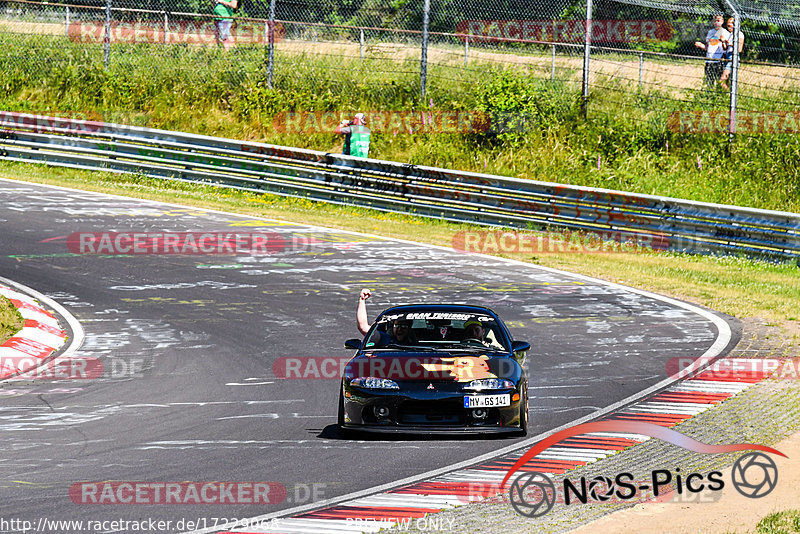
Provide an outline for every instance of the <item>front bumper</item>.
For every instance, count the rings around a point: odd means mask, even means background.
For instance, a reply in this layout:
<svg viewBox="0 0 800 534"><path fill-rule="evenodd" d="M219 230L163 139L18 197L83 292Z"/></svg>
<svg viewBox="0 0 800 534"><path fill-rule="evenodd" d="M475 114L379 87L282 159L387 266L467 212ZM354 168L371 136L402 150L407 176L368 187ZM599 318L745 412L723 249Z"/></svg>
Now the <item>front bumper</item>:
<svg viewBox="0 0 800 534"><path fill-rule="evenodd" d="M356 388L347 388L350 397L344 396L344 429L348 429L382 433L419 433L444 434L448 433L473 434L520 432L520 406L523 398L520 394L517 400L512 400L509 406L478 409L472 408L464 408L464 396L473 396L462 391L454 392L435 392L419 391L412 393L392 391L367 391ZM491 394L509 394L513 399L518 390L500 390Z"/></svg>
<svg viewBox="0 0 800 534"><path fill-rule="evenodd" d="M432 426L396 425L359 425L347 423L340 428L348 430L371 433L400 435L405 434L438 435L473 435L502 434L519 433L520 427L490 427L486 426L480 427Z"/></svg>

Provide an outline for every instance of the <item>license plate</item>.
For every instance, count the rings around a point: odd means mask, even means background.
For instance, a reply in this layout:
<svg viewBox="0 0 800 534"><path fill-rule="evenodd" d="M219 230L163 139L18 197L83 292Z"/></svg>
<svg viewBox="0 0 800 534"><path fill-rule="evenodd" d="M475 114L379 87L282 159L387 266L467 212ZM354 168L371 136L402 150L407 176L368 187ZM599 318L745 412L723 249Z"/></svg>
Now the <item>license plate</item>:
<svg viewBox="0 0 800 534"><path fill-rule="evenodd" d="M475 408L498 407L510 406L510 394L502 394L500 395L466 396L464 398L464 408Z"/></svg>

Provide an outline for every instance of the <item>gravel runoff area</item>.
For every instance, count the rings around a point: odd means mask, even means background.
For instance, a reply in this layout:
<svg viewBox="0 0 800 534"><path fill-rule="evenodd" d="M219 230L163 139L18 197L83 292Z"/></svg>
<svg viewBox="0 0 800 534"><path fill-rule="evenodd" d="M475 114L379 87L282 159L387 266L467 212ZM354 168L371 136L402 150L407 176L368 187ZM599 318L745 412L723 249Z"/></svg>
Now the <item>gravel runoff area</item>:
<svg viewBox="0 0 800 534"><path fill-rule="evenodd" d="M800 464L791 452L783 451L793 463L773 456L779 467L778 483L773 494L758 500L765 501L782 493L779 502L772 498L769 509L758 512L752 509L757 499L740 497L730 483L731 466L744 452L716 455L698 454L657 439L651 439L619 453L558 476L554 480L559 493L564 475L576 483L582 475L588 481L599 476L614 477L617 473L631 472L636 483L651 480L651 470L662 469L687 474L721 471L727 483L721 491L662 495L657 501L651 494L625 501L613 498L607 502L565 505L558 501L548 513L538 518L527 518L516 513L509 503L507 492L496 497L435 514L436 522L414 521L382 532L455 532L462 534L486 534L567 532L588 524L584 531L629 532L638 531L650 510L657 512L650 520L655 520L659 530L667 532L733 532L743 519L710 517L704 522L692 521L686 530L676 520L694 510L708 516L731 513L717 508L717 501L737 496L743 502L733 508L735 513L747 515L745 529L752 530L759 519L769 512L799 507L795 488L780 488L797 478ZM672 428L699 441L710 444L755 443L772 446L800 430L800 376L793 379L768 379ZM744 319L742 339L727 358L797 358L800 352L800 343L796 337L782 334L781 329L753 319ZM782 468L793 470L781 476ZM445 530L432 530L433 524ZM798 444L799 439L783 442ZM613 516L608 514L625 510Z"/></svg>

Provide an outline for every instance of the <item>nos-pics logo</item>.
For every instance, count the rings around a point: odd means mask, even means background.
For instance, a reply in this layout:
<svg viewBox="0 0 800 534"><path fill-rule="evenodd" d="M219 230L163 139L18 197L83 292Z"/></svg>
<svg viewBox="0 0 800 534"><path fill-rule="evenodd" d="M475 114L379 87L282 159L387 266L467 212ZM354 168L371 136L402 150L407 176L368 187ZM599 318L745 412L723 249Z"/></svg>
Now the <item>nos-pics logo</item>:
<svg viewBox="0 0 800 534"><path fill-rule="evenodd" d="M633 499L645 492L651 492L656 497L668 491L666 487L674 484L677 494L722 490L725 484L720 471L712 471L708 473L681 473L679 468L674 471L662 469L653 470L644 480L634 480L632 473L619 473L612 477L600 476L589 479L582 477L575 480L565 477L558 487L546 473L531 471L525 472L516 477L509 488L509 497L512 507L520 514L527 517L540 517L550 511L556 502L562 502L566 505L592 502L604 502L614 499L623 501ZM660 439L694 452L705 454L716 454L740 451L751 451L738 458L732 467L731 478L732 484L740 494L750 498L760 498L770 493L777 484L778 472L776 463L763 452L787 456L776 450L762 445L747 443L724 445L710 445L695 440L678 432L652 423L626 421L601 421L574 426L557 433L536 444L512 466L501 484L503 488L515 473L538 454L560 441L577 435L596 432L617 432L641 434Z"/></svg>

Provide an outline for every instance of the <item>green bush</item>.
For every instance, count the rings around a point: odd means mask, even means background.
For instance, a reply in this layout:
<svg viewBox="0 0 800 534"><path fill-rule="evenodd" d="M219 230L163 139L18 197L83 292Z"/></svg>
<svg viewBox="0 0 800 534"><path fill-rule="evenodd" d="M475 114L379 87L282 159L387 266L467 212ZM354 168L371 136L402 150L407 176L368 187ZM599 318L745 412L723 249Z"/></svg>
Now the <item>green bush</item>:
<svg viewBox="0 0 800 534"><path fill-rule="evenodd" d="M536 79L521 73L510 71L503 71L487 78L487 82L479 86L476 105L477 110L485 113L489 122L487 131L477 136L495 145L502 144L518 146L529 136L539 131L556 128L565 123L576 120L579 110L579 102L574 95L564 89L561 84Z"/></svg>

